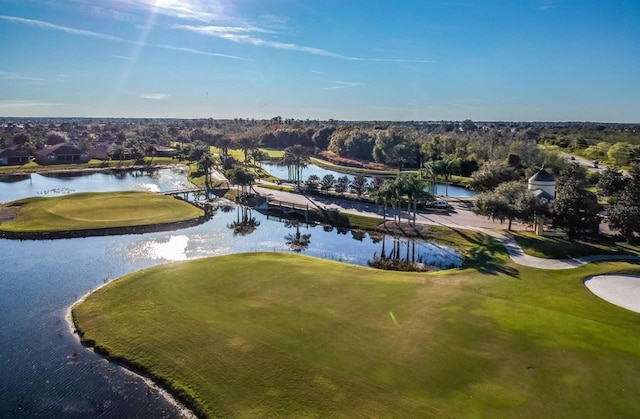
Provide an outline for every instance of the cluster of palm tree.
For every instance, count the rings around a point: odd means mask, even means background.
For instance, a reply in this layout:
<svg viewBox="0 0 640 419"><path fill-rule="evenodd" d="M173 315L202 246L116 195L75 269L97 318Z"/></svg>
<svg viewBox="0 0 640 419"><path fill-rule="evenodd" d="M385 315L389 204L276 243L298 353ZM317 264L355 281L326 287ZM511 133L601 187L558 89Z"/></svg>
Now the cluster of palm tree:
<svg viewBox="0 0 640 419"><path fill-rule="evenodd" d="M283 158L279 164L287 167L288 171L288 178L298 184L301 182L302 169L304 169L309 164L312 153L312 150L301 145L296 145L285 148Z"/></svg>
<svg viewBox="0 0 640 419"><path fill-rule="evenodd" d="M390 206L393 210L394 218L394 222L400 222L402 218L402 205L406 202L407 223L415 225L417 212L417 207L419 203L423 203L433 199L433 195L427 191L429 184L423 179L418 176L412 175L399 175L395 179L385 181L380 188L373 192L371 196L377 202L382 204L384 213L384 221L386 221L387 213L387 208Z"/></svg>

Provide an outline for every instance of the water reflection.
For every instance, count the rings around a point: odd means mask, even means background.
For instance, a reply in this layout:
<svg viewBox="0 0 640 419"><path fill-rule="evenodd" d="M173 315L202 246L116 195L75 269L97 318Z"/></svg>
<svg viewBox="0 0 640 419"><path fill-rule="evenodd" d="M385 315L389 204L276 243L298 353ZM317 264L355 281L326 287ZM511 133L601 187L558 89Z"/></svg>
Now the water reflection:
<svg viewBox="0 0 640 419"><path fill-rule="evenodd" d="M189 241L189 237L185 235L179 235L177 236L170 236L167 240L162 242L156 241L149 242L149 253L154 257L158 259L163 259L169 261L178 261L187 259L186 251Z"/></svg>
<svg viewBox="0 0 640 419"><path fill-rule="evenodd" d="M177 167L156 170L150 175L144 175L128 172L121 172L118 176L108 173L75 174L62 176L58 174L35 174L24 176L0 176L0 203L40 195L60 195L78 192L113 191L135 190L152 192L187 189L193 186L186 178L186 167L177 166Z"/></svg>
<svg viewBox="0 0 640 419"><path fill-rule="evenodd" d="M393 236L388 240L387 236L383 234L383 237L372 238L373 243L382 242L380 253L375 252L372 258L368 261L368 265L376 268L385 269L409 271L426 271L436 269L446 269L461 266L463 262L463 258L459 253L452 249L447 247L441 246L436 243L418 241L410 238Z"/></svg>
<svg viewBox="0 0 640 419"><path fill-rule="evenodd" d="M289 248L291 250L298 253L303 251L307 249L311 243L310 239L311 235L310 233L304 234L300 234L300 221L293 219L285 223L286 228L295 228L296 230L295 234L290 233L285 236L285 242Z"/></svg>
<svg viewBox="0 0 640 419"><path fill-rule="evenodd" d="M227 229L228 228L233 231L233 236L245 236L250 234L254 232L261 223L255 219L256 217L251 216L251 208L240 204L237 208L237 220L227 225Z"/></svg>

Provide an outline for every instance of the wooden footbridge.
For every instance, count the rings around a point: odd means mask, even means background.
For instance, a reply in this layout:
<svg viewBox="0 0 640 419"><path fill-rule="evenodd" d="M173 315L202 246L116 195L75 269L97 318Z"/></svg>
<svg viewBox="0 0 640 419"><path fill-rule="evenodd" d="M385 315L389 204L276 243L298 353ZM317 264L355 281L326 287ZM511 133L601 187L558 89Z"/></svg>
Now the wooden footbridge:
<svg viewBox="0 0 640 419"><path fill-rule="evenodd" d="M305 220L308 219L309 208L308 204L301 204L279 200L273 199L267 199L267 210L276 210L280 211L285 214L297 213L303 215L305 218Z"/></svg>
<svg viewBox="0 0 640 419"><path fill-rule="evenodd" d="M160 194L174 196L190 202L196 201L204 198L204 199L208 198L211 193L211 191L204 188L192 188L188 189L183 189L168 191L160 192Z"/></svg>

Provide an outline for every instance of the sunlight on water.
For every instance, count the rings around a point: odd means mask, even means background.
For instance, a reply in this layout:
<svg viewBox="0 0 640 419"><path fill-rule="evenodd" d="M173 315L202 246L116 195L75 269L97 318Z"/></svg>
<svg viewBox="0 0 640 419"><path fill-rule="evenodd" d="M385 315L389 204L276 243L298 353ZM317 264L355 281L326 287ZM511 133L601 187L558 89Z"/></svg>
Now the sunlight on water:
<svg viewBox="0 0 640 419"><path fill-rule="evenodd" d="M160 192L160 188L158 185L150 183L142 183L140 184L135 186L134 190L140 191L153 192Z"/></svg>
<svg viewBox="0 0 640 419"><path fill-rule="evenodd" d="M182 261L187 259L187 247L189 243L189 237L185 235L181 235L175 236L171 235L160 239L155 239L147 241L141 241L127 244L119 250L120 255L136 261L151 260Z"/></svg>
<svg viewBox="0 0 640 419"><path fill-rule="evenodd" d="M158 242L154 241L149 243L150 251L153 258L154 255L156 259L165 259L170 261L187 260L186 250L189 240L188 236L182 235L177 236L171 236L167 242Z"/></svg>

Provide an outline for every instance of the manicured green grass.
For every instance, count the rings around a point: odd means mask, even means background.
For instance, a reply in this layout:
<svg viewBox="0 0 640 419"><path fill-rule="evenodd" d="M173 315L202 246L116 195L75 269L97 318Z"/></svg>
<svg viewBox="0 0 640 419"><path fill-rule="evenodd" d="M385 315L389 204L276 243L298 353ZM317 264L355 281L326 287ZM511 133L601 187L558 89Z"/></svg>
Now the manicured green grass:
<svg viewBox="0 0 640 419"><path fill-rule="evenodd" d="M627 254L640 255L640 247L630 245L624 242L617 242L613 239L605 237L599 237L596 239L583 238L572 241L560 238L546 237L539 236L531 232L520 231L516 232L510 232L515 240L523 249L525 253L536 257L562 259L563 258L575 258L597 254Z"/></svg>
<svg viewBox="0 0 640 419"><path fill-rule="evenodd" d="M203 215L203 211L183 201L167 196L152 193L127 191L126 192L88 193L69 194L57 197L35 197L14 201L1 206L18 209L15 219L0 224L0 229L13 232L48 232L80 230L160 224L194 219Z"/></svg>
<svg viewBox="0 0 640 419"><path fill-rule="evenodd" d="M73 316L85 340L96 343L100 349L152 374L211 417L639 417L640 405L635 389L640 388L640 315L608 304L591 294L582 283L585 276L608 272L640 272L639 266L623 263L599 263L568 271L544 271L497 263L503 270L454 270L445 274L403 273L382 271L291 254L250 253L164 265L128 275L100 289L74 308Z"/></svg>

